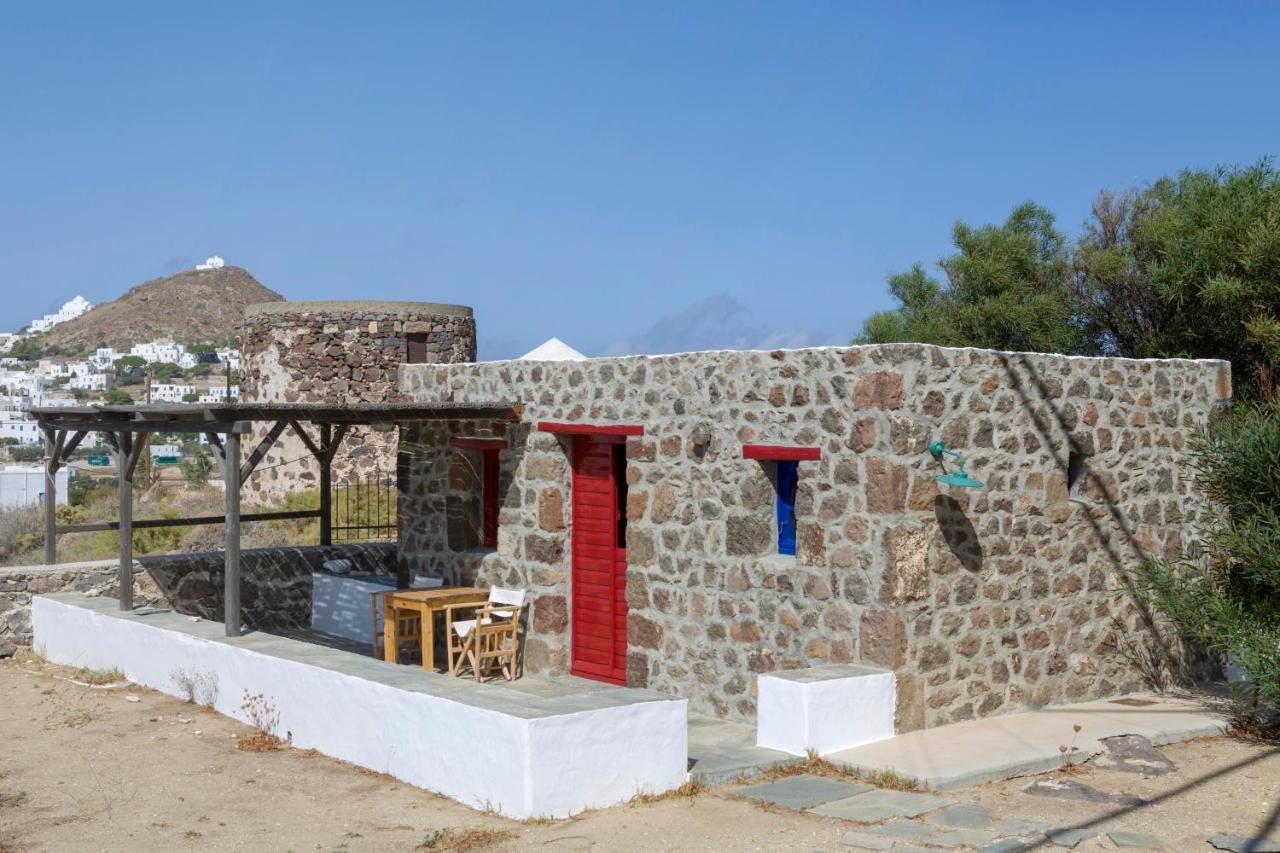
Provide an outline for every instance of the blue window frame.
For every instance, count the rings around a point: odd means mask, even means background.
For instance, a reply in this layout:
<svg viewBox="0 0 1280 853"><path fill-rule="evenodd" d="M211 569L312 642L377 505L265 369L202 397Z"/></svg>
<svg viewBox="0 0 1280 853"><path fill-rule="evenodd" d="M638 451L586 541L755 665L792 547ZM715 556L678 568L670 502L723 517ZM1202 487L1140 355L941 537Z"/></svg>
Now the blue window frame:
<svg viewBox="0 0 1280 853"><path fill-rule="evenodd" d="M785 555L794 555L796 551L796 534L795 497L798 480L798 462L785 460L776 462L775 475L775 484L777 501L778 553Z"/></svg>

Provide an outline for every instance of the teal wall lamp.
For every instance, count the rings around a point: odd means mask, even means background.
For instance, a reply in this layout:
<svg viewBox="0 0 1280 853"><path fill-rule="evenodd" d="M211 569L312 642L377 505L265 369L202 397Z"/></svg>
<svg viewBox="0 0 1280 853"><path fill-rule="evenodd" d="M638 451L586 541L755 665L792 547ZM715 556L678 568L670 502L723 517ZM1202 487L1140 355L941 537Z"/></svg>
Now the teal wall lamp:
<svg viewBox="0 0 1280 853"><path fill-rule="evenodd" d="M956 451L948 450L942 441L934 441L929 447L929 452L933 457L943 468L944 473L934 478L939 482L947 485L971 488L983 488L985 484L970 477L964 470L965 463L963 455ZM948 473L944 462L944 456L953 457L957 463L957 467L955 471Z"/></svg>

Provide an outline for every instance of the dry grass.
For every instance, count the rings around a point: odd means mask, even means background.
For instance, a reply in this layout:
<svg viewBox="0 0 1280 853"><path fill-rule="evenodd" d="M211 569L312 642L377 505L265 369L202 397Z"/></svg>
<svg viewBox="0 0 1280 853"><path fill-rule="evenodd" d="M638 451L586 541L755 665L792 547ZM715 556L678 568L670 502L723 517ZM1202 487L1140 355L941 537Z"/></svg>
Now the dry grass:
<svg viewBox="0 0 1280 853"><path fill-rule="evenodd" d="M82 667L73 671L69 677L74 681L93 686L99 686L127 682L125 675L119 668L113 667L109 669L94 669Z"/></svg>
<svg viewBox="0 0 1280 853"><path fill-rule="evenodd" d="M447 828L431 831L415 849L435 851L450 851L450 853L466 853L483 850L516 838L519 834L509 829L496 829L480 827L471 827L462 829Z"/></svg>
<svg viewBox="0 0 1280 853"><path fill-rule="evenodd" d="M829 761L811 750L805 758L775 763L757 775L739 781L770 782L797 775L813 775L865 783L877 787L902 791L920 791L921 787L917 781L903 776L892 770L879 770L863 773L856 769Z"/></svg>
<svg viewBox="0 0 1280 853"><path fill-rule="evenodd" d="M629 801L630 804L643 805L679 798L687 798L691 799L707 791L709 786L699 780L691 779L679 787L662 793L656 794L644 792L638 794Z"/></svg>
<svg viewBox="0 0 1280 853"><path fill-rule="evenodd" d="M279 738L261 731L257 731L253 734L241 737L237 740L237 748L241 751L261 753L280 751L287 745Z"/></svg>

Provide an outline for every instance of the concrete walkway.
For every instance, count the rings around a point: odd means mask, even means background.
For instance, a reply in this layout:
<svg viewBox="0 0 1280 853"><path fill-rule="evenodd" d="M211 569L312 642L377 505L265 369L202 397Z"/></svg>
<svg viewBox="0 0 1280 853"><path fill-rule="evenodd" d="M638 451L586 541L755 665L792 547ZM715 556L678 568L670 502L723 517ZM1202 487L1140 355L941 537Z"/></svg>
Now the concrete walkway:
<svg viewBox="0 0 1280 853"><path fill-rule="evenodd" d="M1082 761L1102 750L1097 739L1125 734L1142 734L1157 745L1223 732L1227 717L1217 701L1206 697L1182 698L1154 695L1136 695L1119 699L1080 703L963 722L915 732L828 755L828 760L860 770L891 770L933 790L952 790L991 781L1042 772L1062 766L1061 746L1072 750L1072 764Z"/></svg>

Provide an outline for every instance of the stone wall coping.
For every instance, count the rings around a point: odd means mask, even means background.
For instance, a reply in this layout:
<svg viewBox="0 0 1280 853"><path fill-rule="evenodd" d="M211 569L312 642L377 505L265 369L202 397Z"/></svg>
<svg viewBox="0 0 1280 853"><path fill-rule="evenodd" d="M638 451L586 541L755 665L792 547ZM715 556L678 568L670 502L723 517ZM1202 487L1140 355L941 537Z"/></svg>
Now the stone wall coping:
<svg viewBox="0 0 1280 853"><path fill-rule="evenodd" d="M385 300L338 300L334 301L290 301L252 304L245 308L246 319L256 316L286 314L324 314L329 315L379 313L414 315L442 315L474 317L474 310L468 306L443 303Z"/></svg>
<svg viewBox="0 0 1280 853"><path fill-rule="evenodd" d="M41 564L0 567L0 576L9 575L41 573L74 572L86 572L99 571L116 568L119 564L119 559L106 559L102 560L85 561L51 564ZM134 560L134 570L141 568L139 562Z"/></svg>
<svg viewBox="0 0 1280 853"><path fill-rule="evenodd" d="M326 545L313 544L305 545L283 545L244 549L240 550L242 557L270 553L293 552L307 553L330 552L337 554L358 554L364 552L380 552L384 554L394 551L397 547L395 542L377 542L375 543L358 543ZM187 552L148 555L135 558L135 563L144 565L152 563L206 559L215 557L221 559L225 552L219 551ZM107 565L117 565L117 560L103 561Z"/></svg>
<svg viewBox="0 0 1280 853"><path fill-rule="evenodd" d="M1131 364L1174 365L1180 364L1211 365L1229 369L1229 361L1221 359L1195 359L1177 358L1145 359L1110 356L1088 356L1052 353L991 350L977 347L949 347L917 343L887 343L883 344L833 345L801 348L755 349L725 349L697 350L657 354L644 354L590 357L571 364L581 367L597 364L631 362L652 362L689 356L719 356L749 353L768 354L776 353L797 354L826 352L881 351L937 351L947 353L975 352L987 355L997 355L1038 359L1060 359L1113 364L1119 366ZM404 365L404 369L435 368L461 366L471 368L481 365L526 365L542 363L561 365L565 362L547 362L515 358L472 363ZM278 308L301 303L268 303L264 307Z"/></svg>
<svg viewBox="0 0 1280 853"><path fill-rule="evenodd" d="M831 664L799 669L775 671L761 674L760 678L776 678L801 683L805 683L890 674L889 670L861 665L843 664Z"/></svg>

